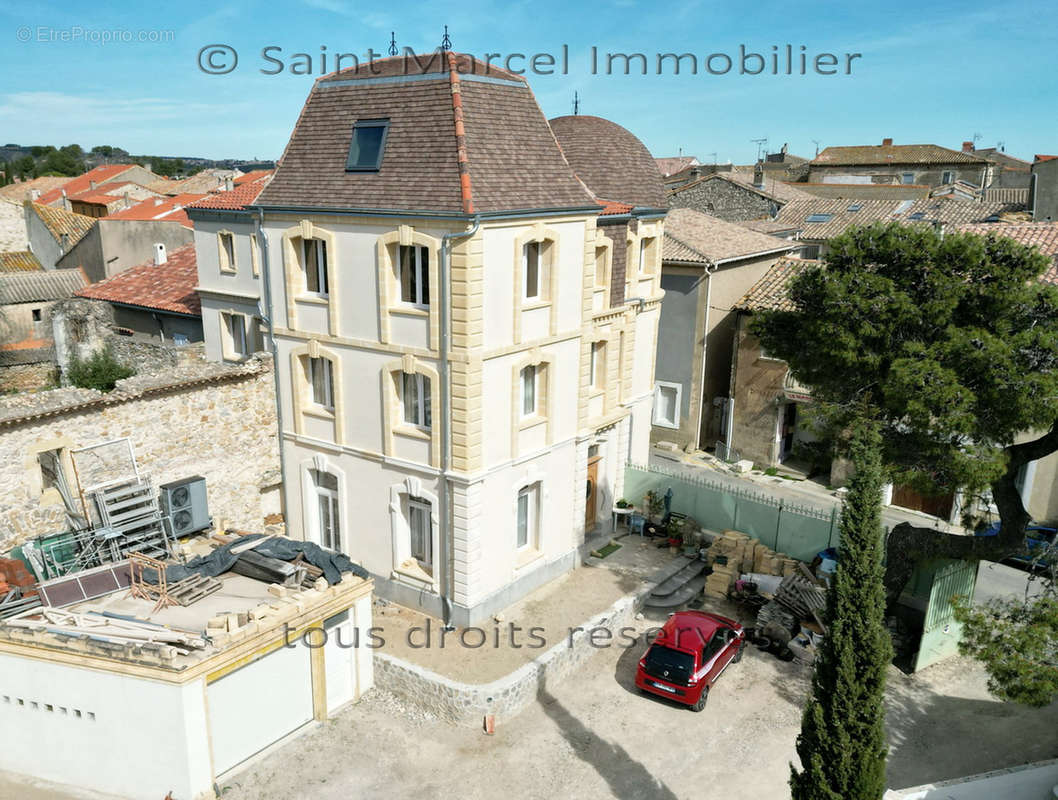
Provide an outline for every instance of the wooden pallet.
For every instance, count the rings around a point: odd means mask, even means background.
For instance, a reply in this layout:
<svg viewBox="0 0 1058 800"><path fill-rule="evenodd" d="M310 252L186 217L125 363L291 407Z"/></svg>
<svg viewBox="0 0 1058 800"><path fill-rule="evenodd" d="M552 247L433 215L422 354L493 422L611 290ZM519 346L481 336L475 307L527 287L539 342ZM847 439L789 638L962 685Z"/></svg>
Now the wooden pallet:
<svg viewBox="0 0 1058 800"><path fill-rule="evenodd" d="M223 583L216 578L195 574L168 587L168 595L175 600L181 606L188 606L208 595L220 590Z"/></svg>

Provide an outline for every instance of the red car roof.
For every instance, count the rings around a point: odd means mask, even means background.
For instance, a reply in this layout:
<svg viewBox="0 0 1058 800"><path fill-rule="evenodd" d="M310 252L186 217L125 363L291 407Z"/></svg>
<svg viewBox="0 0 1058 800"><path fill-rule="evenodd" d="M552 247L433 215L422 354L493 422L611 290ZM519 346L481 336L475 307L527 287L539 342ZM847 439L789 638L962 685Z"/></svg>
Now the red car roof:
<svg viewBox="0 0 1058 800"><path fill-rule="evenodd" d="M741 625L732 619L711 613L689 610L674 613L665 623L655 642L674 649L690 652L701 649L704 644L708 642L719 627L726 626L739 629Z"/></svg>

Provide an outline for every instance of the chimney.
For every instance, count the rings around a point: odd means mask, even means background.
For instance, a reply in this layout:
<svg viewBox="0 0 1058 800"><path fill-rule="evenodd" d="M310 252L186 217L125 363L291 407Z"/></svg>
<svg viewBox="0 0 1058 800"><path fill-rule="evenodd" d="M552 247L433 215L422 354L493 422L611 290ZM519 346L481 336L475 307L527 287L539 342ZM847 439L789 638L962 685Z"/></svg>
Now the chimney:
<svg viewBox="0 0 1058 800"><path fill-rule="evenodd" d="M783 156L787 155L788 153L788 143L784 143L780 151Z"/></svg>
<svg viewBox="0 0 1058 800"><path fill-rule="evenodd" d="M94 180L90 180L90 190L94 190L97 188L97 184Z"/></svg>
<svg viewBox="0 0 1058 800"><path fill-rule="evenodd" d="M224 191L232 191L234 188L233 180L230 176L225 179L224 186Z"/></svg>
<svg viewBox="0 0 1058 800"><path fill-rule="evenodd" d="M762 161L758 160L754 167L753 180L753 185L758 188L763 188L764 184L764 170Z"/></svg>
<svg viewBox="0 0 1058 800"><path fill-rule="evenodd" d="M123 208L128 208L132 206L130 199L128 190L125 190L123 197L124 201Z"/></svg>
<svg viewBox="0 0 1058 800"><path fill-rule="evenodd" d="M164 243L154 243L154 262L156 266L160 266L166 264L167 258L166 248Z"/></svg>
<svg viewBox="0 0 1058 800"><path fill-rule="evenodd" d="M64 232L60 237L60 248L62 253L65 254L69 246L69 234Z"/></svg>
<svg viewBox="0 0 1058 800"><path fill-rule="evenodd" d="M34 202L38 200L40 196L40 191L37 189L31 189L29 193L31 202Z"/></svg>
<svg viewBox="0 0 1058 800"><path fill-rule="evenodd" d="M882 146L885 147L889 147L893 146L893 139L891 138L883 138L882 142Z"/></svg>
<svg viewBox="0 0 1058 800"><path fill-rule="evenodd" d="M973 141L964 141L962 144L962 152L967 153L973 153L975 149Z"/></svg>

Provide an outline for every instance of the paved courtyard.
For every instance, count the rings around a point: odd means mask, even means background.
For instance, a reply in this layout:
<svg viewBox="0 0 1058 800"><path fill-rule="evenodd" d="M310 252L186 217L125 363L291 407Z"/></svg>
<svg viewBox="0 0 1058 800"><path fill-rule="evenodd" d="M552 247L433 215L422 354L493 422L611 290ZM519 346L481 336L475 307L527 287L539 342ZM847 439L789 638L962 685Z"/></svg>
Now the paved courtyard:
<svg viewBox="0 0 1058 800"><path fill-rule="evenodd" d="M753 797L788 797L786 783L808 682L808 671L752 649L722 677L701 715L637 693L632 682L641 648L604 650L587 661L580 674L558 686L542 686L538 702L488 737L477 729L453 727L405 707L384 691L375 691L335 719L261 759L224 786L224 800L266 800L418 797L503 798L510 800L563 797L649 799ZM1024 710L989 698L981 668L966 659L953 659L911 678L893 669L889 688L890 786L900 788L1058 756L1058 704L1042 711ZM639 624L644 630L658 621L646 619Z"/></svg>

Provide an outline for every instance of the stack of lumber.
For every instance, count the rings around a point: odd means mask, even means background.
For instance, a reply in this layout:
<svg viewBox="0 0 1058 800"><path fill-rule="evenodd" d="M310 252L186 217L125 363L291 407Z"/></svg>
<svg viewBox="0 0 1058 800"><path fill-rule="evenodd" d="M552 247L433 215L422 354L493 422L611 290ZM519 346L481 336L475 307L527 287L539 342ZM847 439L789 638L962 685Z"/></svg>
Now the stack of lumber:
<svg viewBox="0 0 1058 800"><path fill-rule="evenodd" d="M119 644L143 644L148 643L172 646L179 652L185 653L206 647L206 641L197 633L108 612L91 611L80 613L52 607L45 607L7 619L5 625L69 636L86 636L99 640Z"/></svg>
<svg viewBox="0 0 1058 800"><path fill-rule="evenodd" d="M784 641L788 640L799 628L799 621L792 611L777 600L771 600L762 607L758 613L756 627L766 635Z"/></svg>
<svg viewBox="0 0 1058 800"><path fill-rule="evenodd" d="M18 587L9 588L0 598L0 619L5 619L9 617L42 605L40 598L35 592L27 596L23 594L22 589Z"/></svg>
<svg viewBox="0 0 1058 800"><path fill-rule="evenodd" d="M186 607L208 595L222 589L222 582L215 578L198 574L194 574L186 578L168 586L167 595L181 605Z"/></svg>
<svg viewBox="0 0 1058 800"><path fill-rule="evenodd" d="M791 638L800 631L801 623L805 621L817 621L826 603L825 590L798 569L795 574L784 577L774 595L774 599L761 608L757 618L757 627L762 630L780 630L786 633L782 638Z"/></svg>
<svg viewBox="0 0 1058 800"><path fill-rule="evenodd" d="M275 583L286 586L293 587L301 585L304 580L306 573L305 566L262 555L249 548L239 555L231 571L241 575L263 581L267 583Z"/></svg>

